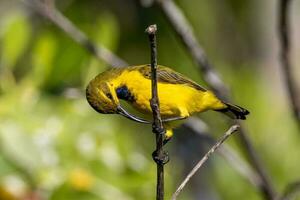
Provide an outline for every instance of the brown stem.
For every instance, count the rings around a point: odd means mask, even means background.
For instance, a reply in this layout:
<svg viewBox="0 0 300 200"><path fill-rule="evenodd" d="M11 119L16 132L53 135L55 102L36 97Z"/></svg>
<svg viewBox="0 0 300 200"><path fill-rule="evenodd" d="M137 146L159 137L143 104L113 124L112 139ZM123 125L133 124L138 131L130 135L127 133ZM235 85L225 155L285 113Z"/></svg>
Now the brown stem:
<svg viewBox="0 0 300 200"><path fill-rule="evenodd" d="M293 111L295 118L297 122L300 129L300 99L296 92L297 90L296 84L292 76L290 60L289 58L290 54L290 50L289 29L288 15L289 13L289 7L291 0L280 0L280 3L278 9L279 9L279 13L278 24L279 40L281 48L280 51L280 58L281 66L285 83L289 96L291 108Z"/></svg>
<svg viewBox="0 0 300 200"><path fill-rule="evenodd" d="M159 104L159 100L157 90L157 56L156 39L157 25L151 25L145 30L149 37L151 53L151 73L152 93L152 97L150 101L151 108L153 113L153 123L152 125L153 131L156 135L156 149L154 157L154 161L156 162L157 166L157 189L156 200L164 200L164 166L166 159L166 154L163 150L163 141L165 133L165 130L163 126L160 114Z"/></svg>

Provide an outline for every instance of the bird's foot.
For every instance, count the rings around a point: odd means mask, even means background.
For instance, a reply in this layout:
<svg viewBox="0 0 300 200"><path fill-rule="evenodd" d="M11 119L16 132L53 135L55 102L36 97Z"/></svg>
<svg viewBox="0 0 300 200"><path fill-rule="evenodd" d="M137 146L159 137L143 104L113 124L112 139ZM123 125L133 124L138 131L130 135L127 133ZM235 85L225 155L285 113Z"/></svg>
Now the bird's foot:
<svg viewBox="0 0 300 200"><path fill-rule="evenodd" d="M163 151L161 155L158 154L157 150L156 150L152 153L152 157L155 162L159 164L164 165L169 162L169 156L167 151Z"/></svg>

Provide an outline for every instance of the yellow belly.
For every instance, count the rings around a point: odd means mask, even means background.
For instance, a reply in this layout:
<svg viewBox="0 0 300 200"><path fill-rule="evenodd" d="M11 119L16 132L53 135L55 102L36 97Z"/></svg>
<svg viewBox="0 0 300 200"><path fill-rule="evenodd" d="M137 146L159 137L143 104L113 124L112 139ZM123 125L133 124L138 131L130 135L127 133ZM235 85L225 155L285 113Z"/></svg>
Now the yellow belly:
<svg viewBox="0 0 300 200"><path fill-rule="evenodd" d="M201 112L210 109L221 108L225 105L219 100L209 91L204 92L183 84L178 84L158 83L158 95L160 103L160 112L163 118L172 117L176 116L187 117L196 112ZM123 73L120 77L117 84L126 85L131 92L135 96L135 101L132 105L139 111L147 114L151 114L151 109L149 100L151 99L151 80L146 78L141 74L137 71L129 71Z"/></svg>

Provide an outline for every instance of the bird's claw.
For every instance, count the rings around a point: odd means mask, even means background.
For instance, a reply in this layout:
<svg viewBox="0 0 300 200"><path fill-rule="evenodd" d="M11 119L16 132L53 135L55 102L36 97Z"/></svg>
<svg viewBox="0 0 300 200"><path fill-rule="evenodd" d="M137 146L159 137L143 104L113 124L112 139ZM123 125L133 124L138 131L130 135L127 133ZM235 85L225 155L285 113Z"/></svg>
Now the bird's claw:
<svg viewBox="0 0 300 200"><path fill-rule="evenodd" d="M163 155L158 155L158 153L156 149L152 154L152 157L155 162L161 165L164 165L169 162L169 156L167 151L163 151L162 154Z"/></svg>
<svg viewBox="0 0 300 200"><path fill-rule="evenodd" d="M167 138L166 136L165 139L163 141L163 146L167 144L172 138L172 137Z"/></svg>

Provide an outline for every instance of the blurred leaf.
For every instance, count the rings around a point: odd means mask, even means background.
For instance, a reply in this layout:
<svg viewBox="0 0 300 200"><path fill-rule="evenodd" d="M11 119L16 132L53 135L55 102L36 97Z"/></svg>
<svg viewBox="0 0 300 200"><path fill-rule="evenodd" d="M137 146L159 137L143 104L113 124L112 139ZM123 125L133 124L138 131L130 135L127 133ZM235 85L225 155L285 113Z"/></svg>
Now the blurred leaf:
<svg viewBox="0 0 300 200"><path fill-rule="evenodd" d="M31 173L37 170L40 166L40 157L38 149L35 146L30 138L23 133L21 131L16 124L15 124L11 122L6 122L8 123L2 123L0 129L0 142L1 148L2 150L9 159L17 165L27 170L27 172Z"/></svg>
<svg viewBox="0 0 300 200"><path fill-rule="evenodd" d="M43 84L44 82L50 74L53 67L55 67L53 64L53 59L55 55L57 47L57 43L55 37L50 33L46 32L46 33L41 34L40 38L37 39L32 55L32 61L33 65L32 76L31 78L35 79L35 83L39 84Z"/></svg>
<svg viewBox="0 0 300 200"><path fill-rule="evenodd" d="M79 169L75 169L71 170L70 174L69 175L69 183L72 187L73 188L79 191L87 191L92 187L94 183L94 179L95 177L88 171L86 169L78 168Z"/></svg>
<svg viewBox="0 0 300 200"><path fill-rule="evenodd" d="M56 37L56 42L57 46L52 64L49 68L51 71L45 79L44 83L44 87L48 90L54 92L58 92L68 86L75 86L79 85L80 81L80 71L83 66L83 64L89 56L84 49L83 49L77 44L73 41L68 38L64 37Z"/></svg>
<svg viewBox="0 0 300 200"><path fill-rule="evenodd" d="M50 196L49 200L58 200L75 199L93 200L102 200L102 198L98 198L100 197L96 195L86 191L78 191L74 190L66 184L65 184L55 190L52 194L52 196Z"/></svg>
<svg viewBox="0 0 300 200"><path fill-rule="evenodd" d="M92 33L92 37L96 43L97 44L105 47L109 49L113 52L117 49L119 42L120 34L119 25L117 20L115 16L108 12L106 12L101 14L91 28ZM83 81L84 85L85 85L96 75L107 67L107 64L95 58L92 58L87 69L83 68L85 72L84 74Z"/></svg>
<svg viewBox="0 0 300 200"><path fill-rule="evenodd" d="M2 17L2 27L3 25L2 30L4 30L1 35L2 45L1 49L3 66L6 67L13 68L21 55L23 54L26 49L27 46L31 35L31 26L27 19L27 16L22 12L18 11L14 11L12 12L11 12L7 15Z"/></svg>
<svg viewBox="0 0 300 200"><path fill-rule="evenodd" d="M119 26L117 20L113 14L108 12L105 12L100 15L97 19L95 24L94 24L92 28L93 32L92 36L97 44L102 45L109 49L113 51L115 50L118 44L120 35Z"/></svg>
<svg viewBox="0 0 300 200"><path fill-rule="evenodd" d="M17 200L17 199L11 192L7 190L8 189L2 186L0 186L0 199L5 200Z"/></svg>

